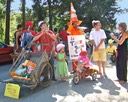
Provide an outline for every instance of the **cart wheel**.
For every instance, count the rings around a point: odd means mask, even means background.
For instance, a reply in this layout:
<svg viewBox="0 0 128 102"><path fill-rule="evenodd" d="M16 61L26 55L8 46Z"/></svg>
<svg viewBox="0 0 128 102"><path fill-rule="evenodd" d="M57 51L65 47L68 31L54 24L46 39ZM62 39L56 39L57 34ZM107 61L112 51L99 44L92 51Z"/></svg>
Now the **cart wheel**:
<svg viewBox="0 0 128 102"><path fill-rule="evenodd" d="M92 80L95 81L96 81L97 77L97 73L93 73L92 76Z"/></svg>
<svg viewBox="0 0 128 102"><path fill-rule="evenodd" d="M75 85L79 83L80 79L78 75L75 75L73 78L73 82Z"/></svg>
<svg viewBox="0 0 128 102"><path fill-rule="evenodd" d="M42 66L39 76L39 84L43 87L47 87L51 84L53 75L53 71L51 65L49 63L44 66L42 63L42 65L41 68Z"/></svg>

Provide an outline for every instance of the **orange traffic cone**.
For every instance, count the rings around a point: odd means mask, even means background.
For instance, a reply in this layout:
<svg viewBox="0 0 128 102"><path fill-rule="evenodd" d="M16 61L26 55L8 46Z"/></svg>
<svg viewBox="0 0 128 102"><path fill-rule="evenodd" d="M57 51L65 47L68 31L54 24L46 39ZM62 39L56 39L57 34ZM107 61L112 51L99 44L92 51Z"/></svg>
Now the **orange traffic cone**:
<svg viewBox="0 0 128 102"><path fill-rule="evenodd" d="M75 11L73 4L71 2L71 7L70 16L70 20L71 24L73 22L78 22L78 26L79 25L83 22L79 20L78 19L76 13L76 9Z"/></svg>

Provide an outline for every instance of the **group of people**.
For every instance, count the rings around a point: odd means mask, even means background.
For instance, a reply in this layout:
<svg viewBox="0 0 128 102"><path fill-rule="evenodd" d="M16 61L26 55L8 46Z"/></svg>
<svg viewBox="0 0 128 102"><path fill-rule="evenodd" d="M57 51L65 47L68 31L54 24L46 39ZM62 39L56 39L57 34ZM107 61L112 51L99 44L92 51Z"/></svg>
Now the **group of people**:
<svg viewBox="0 0 128 102"><path fill-rule="evenodd" d="M92 41L94 48L93 55L94 61L97 61L97 64L99 68L99 74L102 74L101 69L102 66L103 70L103 74L106 78L107 76L105 71L106 59L106 52L108 52L108 51L112 52L116 52L116 65L117 77L119 79L115 81L118 81L119 83L123 83L127 82L127 46L128 34L126 30L127 30L127 26L126 23L123 22L118 25L118 29L120 33L119 34L119 38L115 37L116 36L112 33L111 35L110 33L111 37L111 39L107 42L109 42L109 46L107 47L107 51L105 49L105 43L106 35L104 31L104 30L101 29L101 23L98 19L97 21L92 21L92 22L94 28L92 32L91 30L90 36L90 40ZM118 45L116 50L116 48L113 44L114 40Z"/></svg>
<svg viewBox="0 0 128 102"><path fill-rule="evenodd" d="M83 35L84 33L80 28L79 30L79 26L81 23L79 20L75 19L76 20L72 20L68 26L68 27L67 31L64 27L63 30L59 33L57 33L57 29L53 30L55 31L53 32L47 28L49 27L45 21L40 21L38 24L38 25L41 30L41 31L37 33L33 30L32 29L34 24L30 21L26 22L25 27L26 25L26 30L22 31L22 25L19 24L17 27L17 30L15 34L14 33L15 39L15 49L17 52L20 47L25 47L29 42L30 44L31 39L33 39L33 41L39 43L40 45L40 52L44 51L45 50L49 55L51 51L52 53L51 57L49 61L52 66L53 72L54 72L53 76L53 80L56 80L55 75L54 67L54 63L55 57L58 62L56 69L57 75L58 80L65 80L68 76L68 66L66 60L66 55L68 52L68 43L67 36L70 35ZM127 40L128 38L127 27L125 23L120 23L118 28L120 32L118 40L112 33L111 36L111 37L113 40L109 41L110 45L108 49L109 49L112 47L111 45L114 41L119 44L118 45L116 52L117 58L116 64L117 72L117 77L119 82L122 83L127 82ZM91 40L94 47L94 50L92 54L93 56L93 60L96 61L99 69L99 74L104 75L102 76L107 77L106 70L105 72L106 62L106 50L105 43L106 35L104 30L100 28L102 27L100 20L94 20L93 19L92 24L94 28L90 33L90 40ZM72 72L70 73L74 73L75 72L78 65L78 60L72 60ZM63 44L57 41L58 37L61 37L63 42ZM30 49L34 52L35 50L34 46Z"/></svg>
<svg viewBox="0 0 128 102"><path fill-rule="evenodd" d="M60 32L60 36L62 39L64 44L62 44L64 45L58 48L57 46L61 46L57 44L59 44L59 40L56 39L59 38L58 34L55 28L54 32L50 31L52 30L49 30L47 25L45 21L40 21L38 24L38 25L41 30L41 31L37 33L33 30L32 31L33 25L34 25L32 21L27 21L25 24L26 30L24 30L23 31L22 26L20 23L17 27L17 30L14 35L15 39L14 50L16 52L20 52L24 47L27 51L28 50L26 46L33 40L34 42L39 43L40 47L41 48L37 49L33 46L31 47L31 51L34 52L36 52L38 50L41 52L45 51L49 54L50 58L49 62L52 66L53 72L53 80L55 80L56 82L54 67L54 62L55 56L57 60L61 62L65 59L66 61L66 53L68 53L67 34L68 35L65 29L63 28L64 29ZM66 72L64 73L68 74L68 69L66 69ZM63 65L60 63L58 63L58 66ZM67 51L65 54L65 50ZM67 68L67 66L65 67ZM65 58L62 58L63 57ZM60 74L60 71L59 72Z"/></svg>

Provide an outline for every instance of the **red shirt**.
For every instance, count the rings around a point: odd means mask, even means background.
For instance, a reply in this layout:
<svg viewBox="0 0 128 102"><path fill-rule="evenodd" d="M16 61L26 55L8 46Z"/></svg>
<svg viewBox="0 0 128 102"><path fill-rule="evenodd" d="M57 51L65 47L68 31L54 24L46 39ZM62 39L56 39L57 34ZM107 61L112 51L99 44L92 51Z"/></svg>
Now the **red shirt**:
<svg viewBox="0 0 128 102"><path fill-rule="evenodd" d="M67 38L68 34L66 30L62 30L60 33L60 37L61 37L63 41L68 41Z"/></svg>
<svg viewBox="0 0 128 102"><path fill-rule="evenodd" d="M34 30L30 30L31 34L34 36L36 36L37 35L35 31ZM23 33L27 32L27 30L24 30Z"/></svg>
<svg viewBox="0 0 128 102"><path fill-rule="evenodd" d="M47 53L49 53L52 49L54 41L51 37L46 34L44 34L36 41L39 41L40 44L48 44L46 45L41 46L43 45L41 45L40 51L43 52L41 51L46 50ZM48 33L53 34L54 34L52 31L48 30ZM41 33L40 31L37 35L41 34ZM42 48L43 46L43 50Z"/></svg>

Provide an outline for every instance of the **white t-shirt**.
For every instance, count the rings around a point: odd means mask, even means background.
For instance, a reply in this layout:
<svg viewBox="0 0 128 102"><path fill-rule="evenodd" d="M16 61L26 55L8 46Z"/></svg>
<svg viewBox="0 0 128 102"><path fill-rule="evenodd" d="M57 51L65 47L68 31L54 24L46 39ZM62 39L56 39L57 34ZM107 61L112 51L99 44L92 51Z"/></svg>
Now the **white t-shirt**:
<svg viewBox="0 0 128 102"><path fill-rule="evenodd" d="M104 30L101 29L98 31L95 30L91 31L90 36L90 40L94 40L94 41L97 47L99 45L101 40L104 39L106 39L106 35ZM103 42L99 48L100 49L105 49L105 42Z"/></svg>

